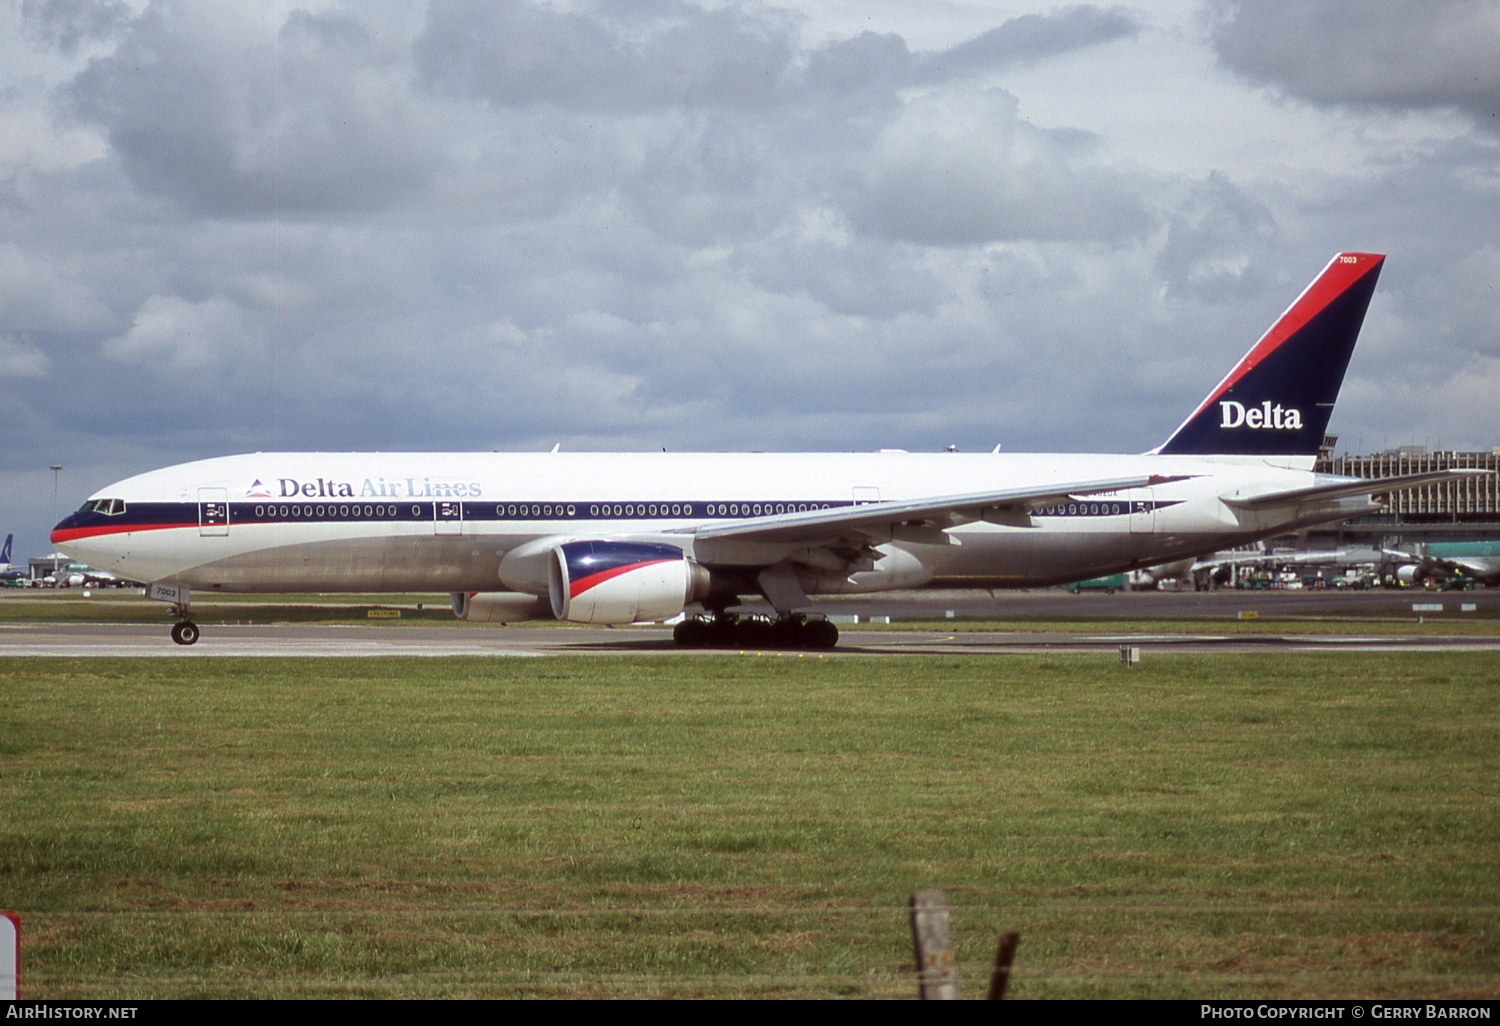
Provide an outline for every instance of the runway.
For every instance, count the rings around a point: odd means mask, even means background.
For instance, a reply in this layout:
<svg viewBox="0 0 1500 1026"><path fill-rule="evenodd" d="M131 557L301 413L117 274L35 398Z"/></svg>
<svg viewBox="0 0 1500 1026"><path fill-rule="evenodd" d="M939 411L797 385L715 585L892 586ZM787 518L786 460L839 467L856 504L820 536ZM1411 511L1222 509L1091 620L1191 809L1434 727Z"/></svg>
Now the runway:
<svg viewBox="0 0 1500 1026"><path fill-rule="evenodd" d="M172 643L164 625L58 624L0 625L0 649L6 657L102 657L200 659L224 658L437 657L657 656L678 657L724 654L795 658L1066 652L1116 653L1121 646L1137 646L1144 656L1182 652L1257 652L1500 651L1500 636L1380 633L1303 635L1270 633L1240 634L1205 632L1161 634L1073 631L1062 632L845 629L837 649L821 652L739 650L734 648L682 649L673 644L668 628L641 626L608 629L549 625L534 627L265 626L205 626L200 643L186 647Z"/></svg>
<svg viewBox="0 0 1500 1026"><path fill-rule="evenodd" d="M934 655L1082 651L1117 653L1121 645L1136 645L1145 653L1187 652L1492 651L1500 649L1500 633L1476 633L1475 625L1500 619L1500 588L1461 592L1327 590L1104 593L1070 594L1060 588L1026 592L940 591L904 592L820 600L818 608L838 618L860 617L859 626L840 623L841 641L832 652L753 652L794 658L901 654ZM202 640L187 648L171 643L166 616L154 623L54 623L0 622L0 656L171 658L265 657L541 657L555 655L668 655L676 657L740 651L736 649L679 649L662 626L602 628L550 623L498 626L436 621L375 621L368 624L218 624L211 604L201 607ZM922 629L899 629L869 622L873 616L921 622ZM145 600L115 596L94 601L155 606ZM1244 617L1261 618L1254 634L1237 629ZM1172 632L1150 630L1154 619L1171 622ZM1320 633L1308 634L1298 623L1318 620ZM36 600L42 596L24 593L0 599ZM988 623L961 624L964 617L984 617ZM77 600L54 592L47 601ZM348 601L329 597L321 604L338 605ZM265 619L275 618L273 606L263 609Z"/></svg>

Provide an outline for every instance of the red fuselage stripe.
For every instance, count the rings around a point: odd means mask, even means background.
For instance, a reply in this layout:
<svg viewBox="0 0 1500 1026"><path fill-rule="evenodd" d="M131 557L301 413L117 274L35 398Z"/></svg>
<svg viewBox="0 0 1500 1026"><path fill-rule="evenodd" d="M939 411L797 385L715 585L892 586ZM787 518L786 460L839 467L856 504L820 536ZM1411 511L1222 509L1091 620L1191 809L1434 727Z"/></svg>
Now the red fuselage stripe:
<svg viewBox="0 0 1500 1026"><path fill-rule="evenodd" d="M200 526L195 523L138 524L100 527L73 528L54 530L50 537L53 544L83 539L135 532L192 528Z"/></svg>
<svg viewBox="0 0 1500 1026"><path fill-rule="evenodd" d="M643 562L609 570L599 572L571 582L569 591L571 598L575 598L587 590L600 585L616 577L644 567L672 561L666 559Z"/></svg>

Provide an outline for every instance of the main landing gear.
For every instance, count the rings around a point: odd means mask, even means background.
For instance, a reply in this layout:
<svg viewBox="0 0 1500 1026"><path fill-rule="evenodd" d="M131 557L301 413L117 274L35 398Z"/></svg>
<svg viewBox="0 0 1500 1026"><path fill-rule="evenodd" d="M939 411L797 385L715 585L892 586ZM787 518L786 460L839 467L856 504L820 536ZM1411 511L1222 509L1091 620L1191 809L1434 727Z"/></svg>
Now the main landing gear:
<svg viewBox="0 0 1500 1026"><path fill-rule="evenodd" d="M802 614L791 614L772 618L721 613L713 616L699 616L681 621L674 627L673 639L679 646L699 648L807 649L812 650L832 649L837 643L839 632L834 624L824 618L809 618Z"/></svg>

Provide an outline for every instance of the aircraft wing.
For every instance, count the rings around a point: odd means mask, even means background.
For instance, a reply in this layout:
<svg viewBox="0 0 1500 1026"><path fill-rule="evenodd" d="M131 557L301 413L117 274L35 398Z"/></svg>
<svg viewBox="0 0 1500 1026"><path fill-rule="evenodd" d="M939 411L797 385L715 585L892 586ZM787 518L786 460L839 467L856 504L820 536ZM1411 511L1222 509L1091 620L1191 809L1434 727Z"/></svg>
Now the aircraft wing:
<svg viewBox="0 0 1500 1026"><path fill-rule="evenodd" d="M1328 500L1361 495L1373 495L1470 477L1486 475L1491 471L1472 469L1448 469L1424 473L1378 478L1274 492L1247 497L1229 496L1222 499L1226 504L1245 509L1255 509L1270 506L1282 506L1320 500Z"/></svg>
<svg viewBox="0 0 1500 1026"><path fill-rule="evenodd" d="M1030 526L1028 512L1084 496L1155 486L1186 479L1189 475L1145 475L1134 477L1052 484L1046 487L1017 488L908 500L877 501L823 510L759 516L680 529L700 540L723 539L764 542L821 542L852 535L878 537L897 525L918 525L940 530L966 523L983 520L1015 526Z"/></svg>

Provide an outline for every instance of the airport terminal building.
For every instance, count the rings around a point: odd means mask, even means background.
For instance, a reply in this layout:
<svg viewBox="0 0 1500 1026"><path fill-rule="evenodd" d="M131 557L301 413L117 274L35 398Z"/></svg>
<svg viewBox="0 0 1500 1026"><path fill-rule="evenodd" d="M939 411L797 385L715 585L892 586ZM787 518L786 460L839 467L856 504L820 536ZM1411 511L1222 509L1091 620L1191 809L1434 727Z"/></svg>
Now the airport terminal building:
<svg viewBox="0 0 1500 1026"><path fill-rule="evenodd" d="M1429 450L1426 446L1405 446L1372 455L1332 455L1337 436L1330 436L1314 468L1319 472L1352 477L1371 478L1454 469L1479 469L1491 472L1486 475L1391 494L1387 512L1351 521L1331 530L1346 539L1396 533L1409 538L1438 540L1458 537L1480 539L1500 538L1500 446L1484 451Z"/></svg>

